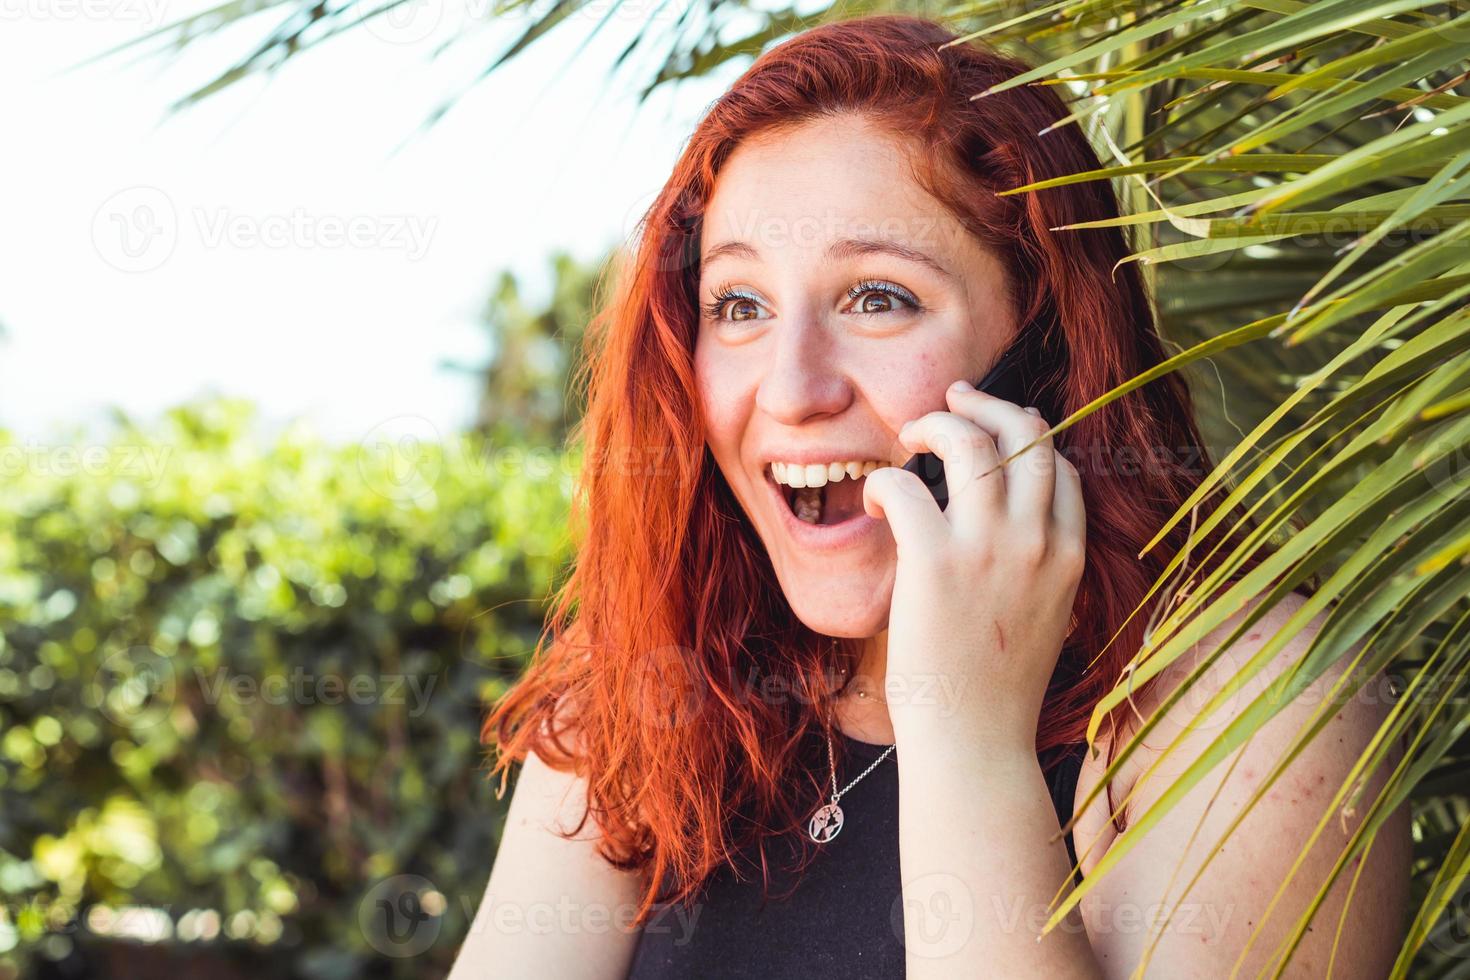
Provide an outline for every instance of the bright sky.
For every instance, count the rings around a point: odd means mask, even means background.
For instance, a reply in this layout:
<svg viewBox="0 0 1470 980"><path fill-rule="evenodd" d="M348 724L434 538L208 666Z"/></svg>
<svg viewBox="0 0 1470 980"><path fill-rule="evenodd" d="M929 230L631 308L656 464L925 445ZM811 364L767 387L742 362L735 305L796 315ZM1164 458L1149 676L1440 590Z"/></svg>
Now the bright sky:
<svg viewBox="0 0 1470 980"><path fill-rule="evenodd" d="M635 107L633 73L610 82L609 67L651 5L632 0L579 55L573 53L608 5L602 0L476 86L431 131L414 133L439 101L466 86L525 23L524 14L482 30L435 59L431 49L492 0L409 0L398 16L327 41L269 77L250 78L178 115L167 105L238 59L281 15L267 11L239 30L193 44L178 58L128 52L75 68L96 54L213 4L171 0L0 0L0 135L6 150L0 191L0 423L25 443L57 441L81 425L89 438L104 431L108 404L147 421L164 408L212 390L256 400L270 429L300 417L331 439L354 440L390 421L417 416L445 432L464 424L473 410L473 382L438 367L443 358L480 363L489 349L477 319L494 275L512 268L539 298L547 284L548 255L559 246L590 260L627 235L662 183L702 111L748 65L748 59Z"/></svg>

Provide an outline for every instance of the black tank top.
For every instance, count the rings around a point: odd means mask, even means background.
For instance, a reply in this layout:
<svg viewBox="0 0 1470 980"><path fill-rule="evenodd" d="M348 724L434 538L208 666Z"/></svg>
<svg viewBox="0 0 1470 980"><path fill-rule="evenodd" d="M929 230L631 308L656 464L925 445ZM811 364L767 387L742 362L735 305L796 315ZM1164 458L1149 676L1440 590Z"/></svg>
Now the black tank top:
<svg viewBox="0 0 1470 980"><path fill-rule="evenodd" d="M790 864L796 855L772 840L767 845L772 894L762 909L761 875L757 857L743 863L744 881L737 880L728 864L721 867L706 883L701 896L686 908L672 903L657 905L640 933L628 980L718 980L722 978L804 978L823 975L878 980L904 978L903 913L899 864L899 766L890 756L840 798L846 819L838 836L823 846L791 890ZM1070 819L1085 742L1050 750L1042 761L1060 825ZM845 786L888 748L843 736L848 753L838 774L838 786ZM1064 837L1068 855L1075 865L1075 848L1071 832Z"/></svg>

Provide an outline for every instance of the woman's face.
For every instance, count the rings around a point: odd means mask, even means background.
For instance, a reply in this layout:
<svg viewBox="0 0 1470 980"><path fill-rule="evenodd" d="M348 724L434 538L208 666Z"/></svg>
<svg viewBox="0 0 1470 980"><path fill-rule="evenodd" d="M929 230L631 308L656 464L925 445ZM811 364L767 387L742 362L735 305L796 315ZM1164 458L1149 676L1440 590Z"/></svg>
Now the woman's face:
<svg viewBox="0 0 1470 980"><path fill-rule="evenodd" d="M886 628L896 561L895 543L887 523L868 517L863 510L859 464L900 465L911 455L897 440L897 430L909 420L946 407L945 388L959 378L977 381L1017 329L1006 298L1002 265L910 176L904 147L860 116L848 115L806 122L798 128L741 143L722 169L705 215L700 246L699 323L695 351L697 383L712 453L770 556L784 592L796 615L811 629L835 637L871 637ZM812 490L820 472L827 485ZM799 491L776 481L809 486Z"/></svg>

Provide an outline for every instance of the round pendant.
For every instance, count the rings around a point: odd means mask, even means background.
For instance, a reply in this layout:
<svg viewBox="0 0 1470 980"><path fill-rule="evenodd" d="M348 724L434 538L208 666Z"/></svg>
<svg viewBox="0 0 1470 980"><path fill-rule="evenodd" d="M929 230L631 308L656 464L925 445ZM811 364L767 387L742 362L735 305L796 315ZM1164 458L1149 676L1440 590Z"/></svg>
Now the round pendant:
<svg viewBox="0 0 1470 980"><path fill-rule="evenodd" d="M835 803L829 803L819 808L812 817L809 826L809 834L816 843L825 843L836 837L842 826L844 818L841 808Z"/></svg>

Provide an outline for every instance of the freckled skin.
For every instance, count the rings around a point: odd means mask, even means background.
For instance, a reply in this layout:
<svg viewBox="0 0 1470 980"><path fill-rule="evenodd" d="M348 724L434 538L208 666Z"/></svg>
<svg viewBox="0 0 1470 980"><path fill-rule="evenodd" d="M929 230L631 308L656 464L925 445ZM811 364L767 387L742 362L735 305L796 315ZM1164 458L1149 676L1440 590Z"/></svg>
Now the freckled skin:
<svg viewBox="0 0 1470 980"><path fill-rule="evenodd" d="M832 636L871 637L886 628L896 567L895 543L885 521L860 545L833 555L812 555L790 541L764 481L762 450L848 448L857 455L897 466L910 455L896 439L900 426L931 411L947 411L945 389L958 378L975 379L997 356L1018 326L1006 297L1003 266L911 178L904 146L856 115L811 121L787 132L747 140L731 155L715 184L702 229L699 304L706 307L722 285L756 298L727 300L720 323L701 311L694 352L696 380L711 453L769 553L782 590L799 618L813 629ZM923 252L951 273L948 277L917 262L878 253L829 260L824 254L832 241L851 237L893 240ZM902 299L871 291L851 298L848 288L867 280L898 285L916 298L924 311L914 313ZM756 247L760 257L726 256L704 261L711 247L734 239Z"/></svg>

